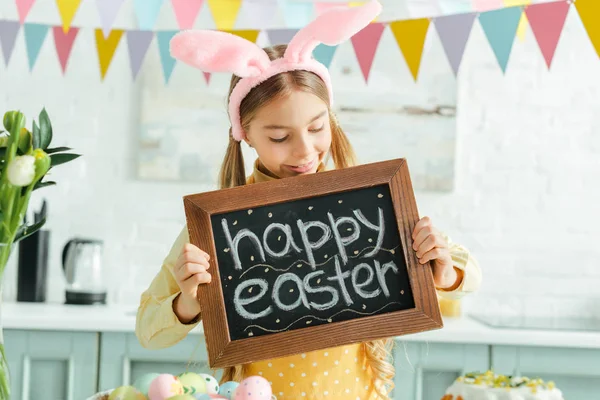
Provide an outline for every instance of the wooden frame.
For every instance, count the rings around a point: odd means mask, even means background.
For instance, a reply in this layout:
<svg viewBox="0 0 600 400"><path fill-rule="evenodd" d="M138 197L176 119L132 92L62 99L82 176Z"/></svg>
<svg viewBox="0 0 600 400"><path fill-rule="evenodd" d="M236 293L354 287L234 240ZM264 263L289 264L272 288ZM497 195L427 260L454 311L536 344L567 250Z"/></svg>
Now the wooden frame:
<svg viewBox="0 0 600 400"><path fill-rule="evenodd" d="M366 165L277 180L210 192L184 196L184 204L190 241L210 254L210 271L213 276L212 284L199 286L199 295L210 366L214 369L354 343L398 336L441 328L443 324L432 275L430 265L420 265L412 246L412 233L419 218L406 159L396 159ZM211 224L211 215L261 206L366 188L383 184L389 185L402 246L414 299L415 308L317 326L307 329L293 330L262 336L231 341L228 328L226 312Z"/></svg>

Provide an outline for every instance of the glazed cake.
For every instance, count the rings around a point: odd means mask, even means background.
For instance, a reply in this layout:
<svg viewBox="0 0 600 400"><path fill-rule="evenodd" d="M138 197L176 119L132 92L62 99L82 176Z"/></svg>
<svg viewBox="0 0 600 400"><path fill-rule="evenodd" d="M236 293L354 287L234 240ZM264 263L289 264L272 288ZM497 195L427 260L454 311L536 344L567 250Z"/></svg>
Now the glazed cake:
<svg viewBox="0 0 600 400"><path fill-rule="evenodd" d="M491 370L484 373L470 373L459 377L447 390L441 400L564 400L562 393L559 389L557 389L552 381L546 382L540 379L532 379L525 377L516 377L494 374Z"/></svg>

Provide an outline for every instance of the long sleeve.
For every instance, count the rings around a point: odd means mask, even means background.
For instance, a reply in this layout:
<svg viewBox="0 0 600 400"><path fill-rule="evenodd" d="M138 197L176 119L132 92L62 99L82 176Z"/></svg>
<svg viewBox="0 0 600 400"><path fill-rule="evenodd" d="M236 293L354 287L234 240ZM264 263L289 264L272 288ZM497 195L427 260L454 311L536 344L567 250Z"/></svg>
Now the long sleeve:
<svg viewBox="0 0 600 400"><path fill-rule="evenodd" d="M440 297L451 300L457 300L463 297L467 294L477 291L481 285L482 277L482 272L477 261L469 251L463 246L453 242L450 238L446 236L448 242L451 255L455 267L463 272L463 279L461 283L456 289L449 291L438 289L437 292Z"/></svg>
<svg viewBox="0 0 600 400"><path fill-rule="evenodd" d="M184 226L164 261L160 270L151 283L148 289L142 293L140 304L138 308L136 322L136 336L143 347L151 349L158 349L172 346L180 341L198 324L199 320L189 324L182 324L173 311L173 301L180 292L179 288L172 274L173 267L185 243L189 242L187 227Z"/></svg>

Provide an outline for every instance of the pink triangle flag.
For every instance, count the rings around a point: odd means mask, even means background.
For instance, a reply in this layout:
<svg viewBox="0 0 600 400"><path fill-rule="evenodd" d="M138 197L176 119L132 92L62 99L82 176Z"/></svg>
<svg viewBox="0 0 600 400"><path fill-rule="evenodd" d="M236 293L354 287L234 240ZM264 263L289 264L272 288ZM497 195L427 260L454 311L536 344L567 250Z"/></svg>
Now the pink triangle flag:
<svg viewBox="0 0 600 400"><path fill-rule="evenodd" d="M550 68L560 36L562 32L568 12L570 8L570 4L566 2L552 2L550 3L543 3L527 6L525 10L526 15L538 44L546 62L548 68Z"/></svg>
<svg viewBox="0 0 600 400"><path fill-rule="evenodd" d="M353 46L362 72L366 83L368 80L375 54L385 26L383 23L371 23L351 38L351 41Z"/></svg>
<svg viewBox="0 0 600 400"><path fill-rule="evenodd" d="M80 29L72 26L67 33L64 33L62 26L53 26L53 32L55 45L58 57L62 68L63 74L65 73L67 67L73 44Z"/></svg>
<svg viewBox="0 0 600 400"><path fill-rule="evenodd" d="M205 0L171 0L174 12L180 29L192 29L194 25L196 19Z"/></svg>
<svg viewBox="0 0 600 400"><path fill-rule="evenodd" d="M14 0L16 1L16 5L19 16L20 23L23 24L28 14L35 1L36 0Z"/></svg>

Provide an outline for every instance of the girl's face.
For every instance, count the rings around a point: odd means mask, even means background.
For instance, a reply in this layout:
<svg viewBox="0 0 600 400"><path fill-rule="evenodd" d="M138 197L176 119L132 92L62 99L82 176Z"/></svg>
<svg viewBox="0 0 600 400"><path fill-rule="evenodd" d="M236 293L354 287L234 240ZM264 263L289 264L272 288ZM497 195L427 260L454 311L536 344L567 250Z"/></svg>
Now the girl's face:
<svg viewBox="0 0 600 400"><path fill-rule="evenodd" d="M246 141L255 149L262 164L268 171L280 178L290 177L302 174L315 173L320 163L325 157L330 148L331 142L331 136L330 120L327 105L315 95L302 91L293 91L289 96L274 100L261 108L249 125Z"/></svg>

